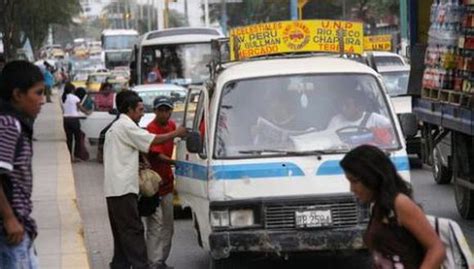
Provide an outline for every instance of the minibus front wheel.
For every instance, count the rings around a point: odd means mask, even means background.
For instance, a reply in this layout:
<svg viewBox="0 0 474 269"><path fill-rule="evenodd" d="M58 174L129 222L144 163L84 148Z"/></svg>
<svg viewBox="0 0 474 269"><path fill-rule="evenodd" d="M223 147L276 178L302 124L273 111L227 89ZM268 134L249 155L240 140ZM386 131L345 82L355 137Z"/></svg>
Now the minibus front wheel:
<svg viewBox="0 0 474 269"><path fill-rule="evenodd" d="M247 268L244 263L244 259L243 255L238 254L234 254L230 256L230 257L222 259L215 259L210 256L210 269L240 269Z"/></svg>

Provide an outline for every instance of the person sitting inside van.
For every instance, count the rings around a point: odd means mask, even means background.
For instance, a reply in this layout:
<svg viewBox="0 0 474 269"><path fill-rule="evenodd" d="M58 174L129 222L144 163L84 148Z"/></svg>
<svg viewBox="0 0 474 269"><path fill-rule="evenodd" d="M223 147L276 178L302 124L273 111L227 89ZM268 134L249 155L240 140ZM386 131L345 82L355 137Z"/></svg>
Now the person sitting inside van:
<svg viewBox="0 0 474 269"><path fill-rule="evenodd" d="M367 111L367 106L364 102L364 98L367 99L366 95L362 92L356 91L347 91L342 99L341 112L335 115L330 121L326 130L332 130L337 131L347 127L357 127L361 129L370 130L374 136L375 142L385 144L389 143L392 139L391 129L392 129L390 120L385 116L375 112Z"/></svg>
<svg viewBox="0 0 474 269"><path fill-rule="evenodd" d="M102 83L101 87L98 93L96 94L94 99L95 103L95 107L96 111L105 111L107 112L113 109L114 97L114 93L112 84L105 82L106 83Z"/></svg>
<svg viewBox="0 0 474 269"><path fill-rule="evenodd" d="M147 74L146 81L145 79L145 84L152 84L159 83L163 83L163 77L162 77L160 69L157 62L156 61L152 67L151 67L149 72Z"/></svg>
<svg viewBox="0 0 474 269"><path fill-rule="evenodd" d="M390 126L390 120L384 116L380 114L373 112L366 111L366 107L364 104L364 94L357 91L348 91L342 100L341 108L341 112L335 115L330 121L328 125L327 129L332 129L336 130L344 127L353 126L358 126L368 128L377 127Z"/></svg>

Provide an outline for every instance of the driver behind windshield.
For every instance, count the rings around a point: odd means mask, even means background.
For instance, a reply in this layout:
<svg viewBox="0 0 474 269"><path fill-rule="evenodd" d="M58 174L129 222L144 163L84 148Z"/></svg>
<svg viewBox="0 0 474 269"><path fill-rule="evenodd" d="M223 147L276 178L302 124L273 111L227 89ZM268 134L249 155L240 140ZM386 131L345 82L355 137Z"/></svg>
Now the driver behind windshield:
<svg viewBox="0 0 474 269"><path fill-rule="evenodd" d="M368 128L390 126L390 120L384 116L375 112L366 111L367 106L364 104L365 94L361 92L353 90L351 91L347 91L344 95L341 106L341 112L335 115L330 121L328 125L327 129L339 129L345 127L352 126L356 126Z"/></svg>
<svg viewBox="0 0 474 269"><path fill-rule="evenodd" d="M386 144L391 142L392 136L389 131L391 128L391 121L386 117L373 111L369 111L367 103L364 101L369 99L363 91L351 90L345 92L342 101L341 108L341 112L335 115L330 121L327 128L328 130L341 131L345 129L360 130L365 131L370 130L374 136L374 142Z"/></svg>

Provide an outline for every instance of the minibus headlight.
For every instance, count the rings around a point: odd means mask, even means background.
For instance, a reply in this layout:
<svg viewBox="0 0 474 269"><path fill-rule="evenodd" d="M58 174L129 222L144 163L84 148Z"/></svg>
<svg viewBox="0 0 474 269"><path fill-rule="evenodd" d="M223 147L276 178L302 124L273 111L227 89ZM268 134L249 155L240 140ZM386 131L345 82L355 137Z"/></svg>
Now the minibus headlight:
<svg viewBox="0 0 474 269"><path fill-rule="evenodd" d="M230 213L230 223L232 227L239 227L250 226L254 225L254 214L253 210L249 209L240 209L238 210L231 210Z"/></svg>
<svg viewBox="0 0 474 269"><path fill-rule="evenodd" d="M210 216L210 222L212 227L228 227L230 223L229 220L229 211L227 210L218 210L214 211L211 211Z"/></svg>

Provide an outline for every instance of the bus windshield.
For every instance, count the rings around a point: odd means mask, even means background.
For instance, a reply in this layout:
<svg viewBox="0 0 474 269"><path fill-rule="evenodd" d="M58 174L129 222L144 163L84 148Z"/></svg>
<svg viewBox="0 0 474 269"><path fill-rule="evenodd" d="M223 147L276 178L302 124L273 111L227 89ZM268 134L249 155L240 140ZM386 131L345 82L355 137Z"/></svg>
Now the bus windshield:
<svg viewBox="0 0 474 269"><path fill-rule="evenodd" d="M149 46L143 48L142 61L142 80L145 84L158 82L152 79L157 77L148 75L158 69L163 80L162 82L181 85L196 84L200 84L209 77L209 73L207 65L211 58L211 47L210 43L194 43L190 44L173 44Z"/></svg>
<svg viewBox="0 0 474 269"><path fill-rule="evenodd" d="M131 49L132 49L134 45L137 40L138 36L132 35L112 35L110 36L104 36L103 39L103 48L106 50Z"/></svg>

